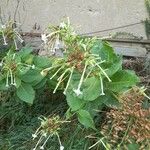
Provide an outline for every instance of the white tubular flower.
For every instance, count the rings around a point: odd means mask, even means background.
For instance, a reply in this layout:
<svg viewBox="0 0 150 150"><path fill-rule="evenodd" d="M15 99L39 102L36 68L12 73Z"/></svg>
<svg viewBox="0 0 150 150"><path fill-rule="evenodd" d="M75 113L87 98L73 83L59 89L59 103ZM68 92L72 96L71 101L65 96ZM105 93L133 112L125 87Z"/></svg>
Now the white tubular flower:
<svg viewBox="0 0 150 150"><path fill-rule="evenodd" d="M77 96L78 96L83 94L81 90L79 89L73 89L73 90Z"/></svg>
<svg viewBox="0 0 150 150"><path fill-rule="evenodd" d="M101 94L99 95L105 95L104 91L102 78L100 74L98 75L100 75L100 79L101 89Z"/></svg>
<svg viewBox="0 0 150 150"><path fill-rule="evenodd" d="M4 66L3 65L3 59L0 63L0 67Z"/></svg>
<svg viewBox="0 0 150 150"><path fill-rule="evenodd" d="M48 68L45 69L40 72L42 76L44 76L45 77L48 73L52 67Z"/></svg>
<svg viewBox="0 0 150 150"><path fill-rule="evenodd" d="M67 25L63 22L61 23L60 23L59 27L61 28L65 28L66 26Z"/></svg>
<svg viewBox="0 0 150 150"><path fill-rule="evenodd" d="M78 96L82 94L81 90L80 89L83 82L84 77L87 66L87 62L86 62L82 75L80 81L78 85L78 88L73 90L76 94Z"/></svg>
<svg viewBox="0 0 150 150"><path fill-rule="evenodd" d="M16 50L18 50L17 42L16 41L14 37L14 42Z"/></svg>
<svg viewBox="0 0 150 150"><path fill-rule="evenodd" d="M60 148L60 150L64 150L64 146L61 145Z"/></svg>
<svg viewBox="0 0 150 150"><path fill-rule="evenodd" d="M86 52L87 47L86 44L81 44L81 45Z"/></svg>
<svg viewBox="0 0 150 150"><path fill-rule="evenodd" d="M43 135L41 135L41 136L37 143L33 149L33 150L37 150L36 149L41 141L42 141Z"/></svg>
<svg viewBox="0 0 150 150"><path fill-rule="evenodd" d="M36 134L32 134L33 139L34 139L38 136Z"/></svg>
<svg viewBox="0 0 150 150"><path fill-rule="evenodd" d="M9 71L7 72L6 83L6 87L9 87Z"/></svg>
<svg viewBox="0 0 150 150"><path fill-rule="evenodd" d="M47 133L44 133L43 136L46 137L47 137Z"/></svg>
<svg viewBox="0 0 150 150"><path fill-rule="evenodd" d="M45 44L46 44L48 40L46 34L41 34L41 38L44 43Z"/></svg>
<svg viewBox="0 0 150 150"><path fill-rule="evenodd" d="M39 73L44 77L48 74L48 71L47 70L43 70Z"/></svg>
<svg viewBox="0 0 150 150"><path fill-rule="evenodd" d="M40 150L44 150L44 147L42 146L40 146Z"/></svg>
<svg viewBox="0 0 150 150"><path fill-rule="evenodd" d="M4 43L3 45L8 45L7 41L6 43L6 38L4 34L4 31L2 31L2 35Z"/></svg>
<svg viewBox="0 0 150 150"><path fill-rule="evenodd" d="M17 86L15 75L14 74L13 85L16 86Z"/></svg>
<svg viewBox="0 0 150 150"><path fill-rule="evenodd" d="M64 66L61 66L53 75L50 79L50 80L54 78Z"/></svg>
<svg viewBox="0 0 150 150"><path fill-rule="evenodd" d="M66 73L66 72L70 70L70 68L69 68L67 69L66 69L62 75L58 78L58 82L53 92L54 94L62 81L63 78Z"/></svg>
<svg viewBox="0 0 150 150"><path fill-rule="evenodd" d="M21 38L21 36L14 28L14 32L21 44L22 43L25 41Z"/></svg>
<svg viewBox="0 0 150 150"><path fill-rule="evenodd" d="M36 138L41 131L38 131L41 129L41 125L36 131L33 135L32 133L33 140Z"/></svg>
<svg viewBox="0 0 150 150"><path fill-rule="evenodd" d="M46 145L47 142L51 135L49 135L42 146L40 146L40 149L43 150L45 145Z"/></svg>
<svg viewBox="0 0 150 150"><path fill-rule="evenodd" d="M63 93L65 96L67 91L67 90L69 86L72 76L74 69L74 67L72 67L71 71L67 84Z"/></svg>
<svg viewBox="0 0 150 150"><path fill-rule="evenodd" d="M57 135L60 146L60 150L64 150L64 146L62 144L60 140L60 138L57 132L56 135Z"/></svg>
<svg viewBox="0 0 150 150"><path fill-rule="evenodd" d="M9 84L13 85L13 75L11 69L10 69L9 73L10 71L11 83Z"/></svg>
<svg viewBox="0 0 150 150"><path fill-rule="evenodd" d="M60 48L60 42L58 37L55 42L55 44L54 49L57 50Z"/></svg>
<svg viewBox="0 0 150 150"><path fill-rule="evenodd" d="M95 62L95 64L101 71L108 80L110 83L111 81L111 80L108 76L104 70L104 69L101 68L100 65Z"/></svg>
<svg viewBox="0 0 150 150"><path fill-rule="evenodd" d="M35 69L35 65L32 65L31 68L34 69Z"/></svg>

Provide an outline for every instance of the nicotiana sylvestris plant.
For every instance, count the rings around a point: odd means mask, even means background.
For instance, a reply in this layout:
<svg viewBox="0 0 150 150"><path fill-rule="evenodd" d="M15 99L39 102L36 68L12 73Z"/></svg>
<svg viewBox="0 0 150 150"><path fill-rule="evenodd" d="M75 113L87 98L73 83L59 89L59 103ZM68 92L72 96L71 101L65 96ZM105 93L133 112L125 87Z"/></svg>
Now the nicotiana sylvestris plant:
<svg viewBox="0 0 150 150"><path fill-rule="evenodd" d="M75 33L75 32L70 23L69 19L63 22L58 26L51 26L42 34L43 48L49 55L45 56L35 55L31 53L32 49L26 47L22 49L18 52L11 51L1 60L0 85L0 90L10 90L11 87L13 87L14 95L18 97L19 99L31 104L35 98L36 89L42 88L46 85L52 89L54 94L58 91L62 92L66 96L66 100L69 107L65 117L70 118L74 114L76 114L80 123L82 123L85 127L89 127L95 129L93 118L96 114L96 110L101 108L106 105L109 107L116 107L119 105L119 101L117 95L135 85L139 80L133 71L125 70L122 69L122 61L121 57L116 55L112 47L108 43L103 40L97 38L83 37Z"/></svg>
<svg viewBox="0 0 150 150"><path fill-rule="evenodd" d="M40 121L41 119L41 124L39 128L38 128L34 134L32 134L33 140L37 138L39 138L39 139L36 144L34 148L32 149L35 150L39 147L42 150L44 150L44 148L49 139L53 137L53 136L57 136L60 147L60 150L64 150L64 147L61 142L59 135L59 130L61 129L61 125L70 121L61 120L59 116L54 116L47 118L46 118L43 116L39 117Z"/></svg>
<svg viewBox="0 0 150 150"><path fill-rule="evenodd" d="M13 42L13 46L14 45L16 50L18 50L18 46L17 43L20 42L22 44L24 41L19 33L19 31L17 27L16 28L16 23L9 21L8 23L4 24L0 23L0 34L2 37L3 41L3 45L7 46L9 43L10 42L14 41Z"/></svg>
<svg viewBox="0 0 150 150"><path fill-rule="evenodd" d="M55 93L59 90L62 90L64 95L66 95L66 99L69 106L67 113L67 117L70 117L74 112L77 114L79 122L88 127L95 129L92 117L96 114L96 109L100 108L105 105L111 107L115 107L120 104L116 96L123 91L126 90L136 84L140 80L133 71L125 70L122 69L122 61L121 57L116 55L112 47L106 42L100 39L96 38L83 37L76 34L71 25L69 20L63 22L58 26L50 26L42 36L43 43L45 50L49 51L51 55L51 66L45 68L41 71L41 75L45 77L49 78L49 83L52 85L53 93ZM57 55L58 52L63 55Z"/></svg>
<svg viewBox="0 0 150 150"><path fill-rule="evenodd" d="M12 91L13 91L15 96L16 96L20 99L28 103L32 104L35 97L35 89L39 88L39 83L42 81L43 77L40 73L40 67L37 68L36 66L38 66L38 63L34 64L34 61L37 62L36 59L36 55L35 57L32 53L31 55L32 50L31 48L25 47L26 48L22 48L19 52L14 52L14 50L12 49L10 49L6 56L1 60L0 61L0 90L3 91L7 91L5 90Z"/></svg>

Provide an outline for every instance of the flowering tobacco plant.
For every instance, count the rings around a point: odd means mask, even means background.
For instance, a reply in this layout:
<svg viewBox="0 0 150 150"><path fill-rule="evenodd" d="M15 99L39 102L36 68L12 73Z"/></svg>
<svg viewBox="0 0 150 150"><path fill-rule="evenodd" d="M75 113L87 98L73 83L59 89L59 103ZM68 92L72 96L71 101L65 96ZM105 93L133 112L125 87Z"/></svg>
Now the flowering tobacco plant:
<svg viewBox="0 0 150 150"><path fill-rule="evenodd" d="M72 41L76 38L76 34L73 29L71 25L70 26L70 22L68 18L67 22L63 22L58 26L50 26L41 36L42 42L43 40L43 45L46 50L49 50L50 54L55 54L56 51L60 49L64 50L64 51L66 50L65 46L69 47L68 43L74 42Z"/></svg>
<svg viewBox="0 0 150 150"><path fill-rule="evenodd" d="M18 56L19 55L15 53L11 53L10 50L7 54L7 56L6 56L2 59L0 65L1 69L1 73L5 78L6 76L6 88L7 88L12 85L18 87L19 87L20 83L17 79L17 75L18 71L22 72L26 69L29 70L30 68L33 69L36 67L33 65L31 65L24 63L23 64Z"/></svg>
<svg viewBox="0 0 150 150"><path fill-rule="evenodd" d="M94 126L91 114L95 115L95 110L98 109L98 106L106 105L112 107L116 106L119 102L117 98L117 94L131 87L136 84L139 80L137 76L132 71L126 70L122 70L122 61L121 57L116 55L112 47L108 43L97 38L88 38L77 35L71 26L69 20L66 22L62 22L59 26L55 27L53 26L48 28L49 33L42 35L42 39L44 43L45 48L50 50L54 55L56 54L58 50L62 52L63 55L60 57L56 55L56 56L51 56L51 66L45 68L40 72L43 77L47 76L51 82L55 80L55 87L53 84L53 94L58 90L62 90L64 95L66 95L66 99L69 106L70 107L67 112L69 114L73 112L76 112L78 119L81 123L87 127L90 127L94 129Z"/></svg>
<svg viewBox="0 0 150 150"><path fill-rule="evenodd" d="M24 41L18 31L18 27L17 29L16 24L12 22L9 22L5 24L4 25L0 24L0 34L2 37L3 41L3 45L6 45L4 46L9 45L7 44L11 41L13 41L14 44L12 45L14 45L16 50L18 50L18 44L17 46L18 41L22 44Z"/></svg>
<svg viewBox="0 0 150 150"><path fill-rule="evenodd" d="M12 88L16 96L20 99L24 101L32 104L35 97L35 93L36 85L41 82L41 81L43 78L40 74L39 68L37 68L33 62L33 61L35 57L31 54L32 50L33 49L29 48L25 47L27 48L22 48L19 52L15 52L12 50L10 50L7 54L0 62L0 89L1 91L12 90Z"/></svg>
<svg viewBox="0 0 150 150"><path fill-rule="evenodd" d="M40 137L37 143L33 149L34 150L36 150L39 146L41 150L43 150L46 145L46 144L51 137L56 136L57 136L59 142L60 148L60 150L64 150L64 146L62 144L60 140L59 134L58 133L61 128L61 125L68 122L69 121L65 121L61 120L59 116L52 116L54 117L47 118L43 117L39 117L40 121L41 119L41 124L39 128L38 128L34 134L32 134L33 140L39 137ZM43 144L40 146L38 145Z"/></svg>
<svg viewBox="0 0 150 150"><path fill-rule="evenodd" d="M50 26L45 32L42 36L44 50L49 52L50 55L44 56L37 56L31 53L33 51L29 48L24 48L17 52L10 52L2 59L0 64L1 68L0 81L0 90L9 90L9 86L15 86L14 91L16 96L20 99L28 103L32 104L35 97L35 93L36 89L43 88L46 84L53 90L53 94L60 90L66 97L66 100L69 106L67 113L67 118L75 114L76 114L80 123L87 127L95 129L94 124L93 118L96 113L96 109L102 108L102 106L106 105L110 107L116 107L119 103L117 96L119 92L120 93L135 85L139 80L135 73L131 71L122 69L122 61L121 57L116 55L112 47L106 42L100 39L96 38L83 37L75 33L75 32L70 23L69 19L63 22L58 26ZM5 44L7 43L6 38L6 32L2 31L3 39ZM13 29L12 37L17 37L21 40L17 33Z"/></svg>

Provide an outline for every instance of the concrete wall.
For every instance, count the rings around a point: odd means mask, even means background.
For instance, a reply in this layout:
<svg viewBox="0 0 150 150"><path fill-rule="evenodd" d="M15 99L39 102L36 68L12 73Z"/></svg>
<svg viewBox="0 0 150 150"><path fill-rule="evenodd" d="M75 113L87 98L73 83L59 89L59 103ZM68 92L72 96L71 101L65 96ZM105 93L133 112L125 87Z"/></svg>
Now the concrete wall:
<svg viewBox="0 0 150 150"><path fill-rule="evenodd" d="M14 19L20 22L22 30L28 32L33 31L36 23L36 28L37 32L41 32L43 30L47 27L49 23L56 24L60 22L63 17L69 16L72 23L76 29L80 33L84 33L91 32L99 30L103 30L135 23L145 19L148 16L144 2L144 0L0 0L1 20L5 21L9 18ZM132 26L111 31L98 33L98 35L107 35L116 31L127 32L133 33L134 35L139 36L146 38L144 24L140 24Z"/></svg>

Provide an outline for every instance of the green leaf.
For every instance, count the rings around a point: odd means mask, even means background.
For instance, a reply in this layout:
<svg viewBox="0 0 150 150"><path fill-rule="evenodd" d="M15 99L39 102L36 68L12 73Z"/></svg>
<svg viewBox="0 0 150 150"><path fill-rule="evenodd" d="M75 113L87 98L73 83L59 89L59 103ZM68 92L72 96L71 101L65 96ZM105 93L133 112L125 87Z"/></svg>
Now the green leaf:
<svg viewBox="0 0 150 150"><path fill-rule="evenodd" d="M41 68L45 68L50 66L51 64L51 62L49 58L44 56L35 56L33 61L36 67Z"/></svg>
<svg viewBox="0 0 150 150"><path fill-rule="evenodd" d="M92 78L88 78L85 82L84 84L83 95L84 100L88 101L92 101L96 99L96 98L100 96L100 81L95 77L90 77Z"/></svg>
<svg viewBox="0 0 150 150"><path fill-rule="evenodd" d="M15 78L16 82L16 88L17 88L21 85L21 81L20 78L17 77Z"/></svg>
<svg viewBox="0 0 150 150"><path fill-rule="evenodd" d="M21 80L25 82L30 83L34 86L40 82L44 77L40 74L40 71L33 69L35 70L30 70L25 74L21 76L20 75Z"/></svg>
<svg viewBox="0 0 150 150"><path fill-rule="evenodd" d="M114 60L117 56L114 51L114 50L110 45L108 42L100 41L101 40L97 41L94 45L92 49L92 53L97 54L101 57L101 59L109 62L113 62Z"/></svg>
<svg viewBox="0 0 150 150"><path fill-rule="evenodd" d="M115 108L115 109L120 107L121 106L118 98L116 97L118 96L114 96L116 95L111 92L107 91L105 91L105 95L104 96L100 96L99 99L102 99L100 100L104 102L103 103L107 106L111 108Z"/></svg>
<svg viewBox="0 0 150 150"><path fill-rule="evenodd" d="M95 130L95 127L94 122L89 112L85 110L80 110L76 113L78 114L78 118L79 122L87 128L91 128Z"/></svg>
<svg viewBox="0 0 150 150"><path fill-rule="evenodd" d="M117 71L122 69L122 57L116 57L116 59L113 59L115 60L111 63L103 67L108 69L105 71L106 73L109 77L116 73ZM105 63L104 62L104 64L105 64Z"/></svg>
<svg viewBox="0 0 150 150"><path fill-rule="evenodd" d="M108 82L106 83L106 87L110 90L114 91L115 92L122 92L122 91L135 85L136 85L137 82L139 82L139 79L135 73L135 72L128 70L120 70L111 77L112 82Z"/></svg>
<svg viewBox="0 0 150 150"><path fill-rule="evenodd" d="M30 47L23 47L18 53L19 56L23 59L24 59L30 55L30 53L34 50Z"/></svg>
<svg viewBox="0 0 150 150"><path fill-rule="evenodd" d="M103 110L101 109L105 106L104 103L105 99L104 96L99 96L98 98L93 101L90 101L87 103L86 104L83 108L84 110L88 111L91 115L93 117L97 114L99 110Z"/></svg>
<svg viewBox="0 0 150 150"><path fill-rule="evenodd" d="M47 79L48 78L43 78L45 79L42 79L39 83L34 86L34 89L39 89L43 87L44 87L45 83L46 85Z"/></svg>
<svg viewBox="0 0 150 150"><path fill-rule="evenodd" d="M33 104L33 101L35 97L35 92L31 85L30 84L22 83L18 89L17 89L16 93L17 95L21 100L31 104Z"/></svg>
<svg viewBox="0 0 150 150"><path fill-rule="evenodd" d="M67 92L66 97L67 102L72 111L76 111L80 109L84 106L85 102L84 100L80 99L79 98L74 96L73 93L69 92Z"/></svg>

